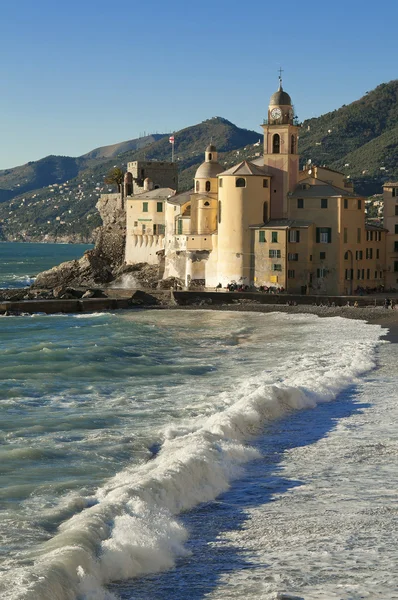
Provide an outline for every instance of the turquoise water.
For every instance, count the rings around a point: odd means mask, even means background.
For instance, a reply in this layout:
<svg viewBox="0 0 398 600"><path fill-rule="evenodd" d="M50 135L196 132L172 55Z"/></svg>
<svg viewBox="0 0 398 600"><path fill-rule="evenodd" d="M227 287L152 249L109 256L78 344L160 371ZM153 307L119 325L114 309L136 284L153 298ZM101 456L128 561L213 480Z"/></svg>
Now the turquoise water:
<svg viewBox="0 0 398 600"><path fill-rule="evenodd" d="M69 260L80 258L86 250L93 247L92 245L78 244L48 244L8 242L0 242L0 288L17 288L26 287L32 284L35 276L40 272L51 268L56 265Z"/></svg>
<svg viewBox="0 0 398 600"><path fill-rule="evenodd" d="M397 347L380 341L381 327L358 321L302 315L190 311L130 311L77 315L0 317L0 512L0 597L15 600L213 599L275 599L277 594L288 593L310 600L352 600L396 597L395 566L398 559L395 496L398 484L397 383Z"/></svg>

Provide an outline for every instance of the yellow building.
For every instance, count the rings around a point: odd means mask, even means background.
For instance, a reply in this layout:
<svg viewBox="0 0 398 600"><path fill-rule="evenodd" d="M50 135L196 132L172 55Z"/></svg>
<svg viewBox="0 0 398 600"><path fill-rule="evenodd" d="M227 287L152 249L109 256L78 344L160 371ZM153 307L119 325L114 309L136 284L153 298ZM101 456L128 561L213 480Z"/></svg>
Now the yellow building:
<svg viewBox="0 0 398 600"><path fill-rule="evenodd" d="M150 236L164 236L152 244L157 260L161 260L164 277L179 277L189 286L216 287L220 282L223 287L234 280L239 285L276 287L297 294L349 295L361 288L378 288L386 283L386 272L389 287L398 283L398 184L389 184L384 191L392 197L386 200L387 252L386 256L386 229L365 224L365 200L354 192L352 182L340 173L324 167L309 165L299 172L298 138L299 128L296 122L291 97L283 90L281 79L279 89L271 97L268 110L268 119L262 125L264 132L264 154L252 162L244 161L226 170L220 165L216 148L211 144L205 149L205 159L195 173L193 190L175 195L169 190L145 190L142 194L127 199L127 234L126 261L138 262L136 248L146 235L145 248L151 247ZM155 261L153 252L149 260Z"/></svg>

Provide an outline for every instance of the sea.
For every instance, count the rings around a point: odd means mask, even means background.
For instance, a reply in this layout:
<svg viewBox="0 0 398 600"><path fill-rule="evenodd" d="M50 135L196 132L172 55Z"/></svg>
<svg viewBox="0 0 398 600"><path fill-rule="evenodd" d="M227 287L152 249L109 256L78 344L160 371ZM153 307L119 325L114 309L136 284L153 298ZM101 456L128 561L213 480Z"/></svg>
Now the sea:
<svg viewBox="0 0 398 600"><path fill-rule="evenodd" d="M190 310L131 310L87 314L0 316L0 597L5 600L264 600L286 599L323 600L398 599L398 490L398 460L397 345L386 341L382 327L357 320L301 314ZM0 244L1 280L14 283L41 270L61 261L78 248L36 245Z"/></svg>

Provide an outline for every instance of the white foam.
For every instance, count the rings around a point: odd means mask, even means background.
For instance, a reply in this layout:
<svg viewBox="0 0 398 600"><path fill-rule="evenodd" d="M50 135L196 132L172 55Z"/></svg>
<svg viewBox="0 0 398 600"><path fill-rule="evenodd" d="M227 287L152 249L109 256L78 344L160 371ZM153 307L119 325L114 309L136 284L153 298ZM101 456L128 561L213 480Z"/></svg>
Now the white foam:
<svg viewBox="0 0 398 600"><path fill-rule="evenodd" d="M249 439L260 432L265 422L281 417L292 411L313 408L320 402L330 401L343 389L355 382L357 376L374 366L373 350L381 332L379 327L337 318L322 320L327 334L318 347L304 348L296 363L288 366L283 362L271 373L261 373L240 383L225 402L226 408L208 417L201 417L164 430L161 450L153 460L122 471L96 492L98 503L73 516L61 526L57 535L42 546L39 559L34 567L35 577L16 597L32 600L67 600L77 597L108 600L115 598L102 587L112 581L122 580L171 568L178 558L187 554L184 544L188 533L178 521L179 514L203 502L210 501L228 489L232 480L240 475L243 464L258 457L258 452L246 444ZM301 318L302 322L319 328L320 321L310 316ZM344 327L346 339L337 344Z"/></svg>

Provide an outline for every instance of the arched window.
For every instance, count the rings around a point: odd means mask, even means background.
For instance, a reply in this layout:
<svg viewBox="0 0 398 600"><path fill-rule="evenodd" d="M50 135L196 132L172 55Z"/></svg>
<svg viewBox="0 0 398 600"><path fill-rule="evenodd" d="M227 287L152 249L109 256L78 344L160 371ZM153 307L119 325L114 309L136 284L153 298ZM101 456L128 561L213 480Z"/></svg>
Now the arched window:
<svg viewBox="0 0 398 600"><path fill-rule="evenodd" d="M347 260L348 260L349 256L348 252L347 251L344 255L344 259Z"/></svg>
<svg viewBox="0 0 398 600"><path fill-rule="evenodd" d="M199 181L196 181L195 186L195 191L198 192L199 192Z"/></svg>
<svg viewBox="0 0 398 600"><path fill-rule="evenodd" d="M206 192L210 192L211 187L211 183L210 181L206 181L205 188Z"/></svg>
<svg viewBox="0 0 398 600"><path fill-rule="evenodd" d="M274 134L273 139L273 153L275 154L279 154L280 152L280 138L279 134Z"/></svg>
<svg viewBox="0 0 398 600"><path fill-rule="evenodd" d="M263 221L265 224L268 220L268 204L269 203L265 202L263 204Z"/></svg>
<svg viewBox="0 0 398 600"><path fill-rule="evenodd" d="M213 160L212 159L212 155L210 152L208 156L209 161Z"/></svg>
<svg viewBox="0 0 398 600"><path fill-rule="evenodd" d="M246 187L246 182L245 178L237 178L235 183L236 187Z"/></svg>
<svg viewBox="0 0 398 600"><path fill-rule="evenodd" d="M296 142L295 137L293 134L291 137L291 154L295 154L296 148Z"/></svg>
<svg viewBox="0 0 398 600"><path fill-rule="evenodd" d="M210 207L210 204L207 200L205 203L204 201L204 206L208 207L209 205Z"/></svg>
<svg viewBox="0 0 398 600"><path fill-rule="evenodd" d="M222 209L221 201L219 201L218 204L218 223L221 223L221 207Z"/></svg>

